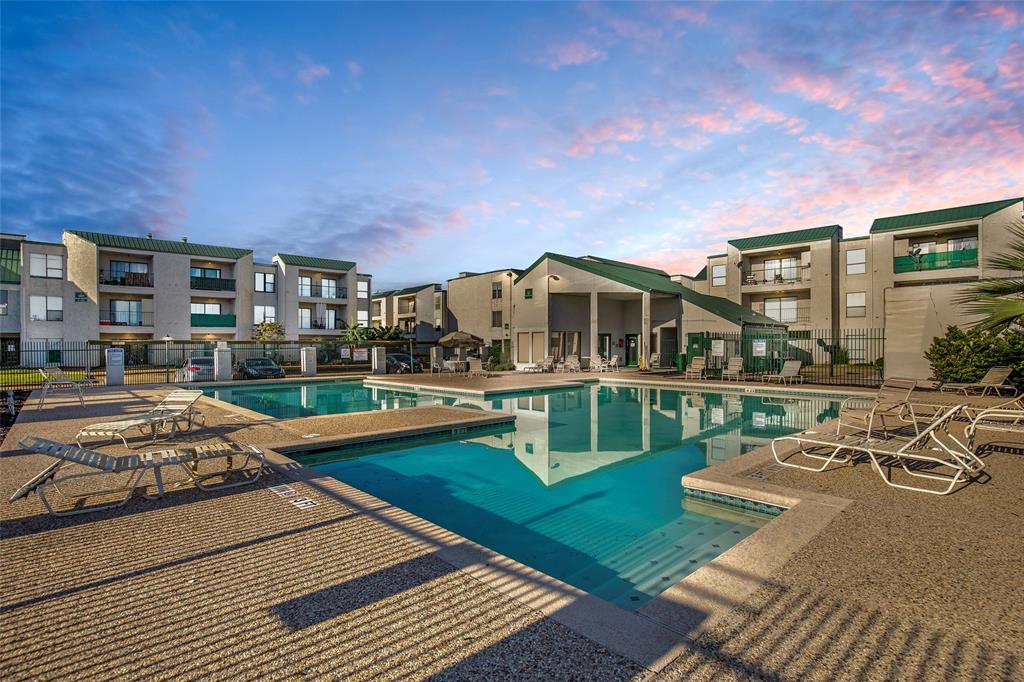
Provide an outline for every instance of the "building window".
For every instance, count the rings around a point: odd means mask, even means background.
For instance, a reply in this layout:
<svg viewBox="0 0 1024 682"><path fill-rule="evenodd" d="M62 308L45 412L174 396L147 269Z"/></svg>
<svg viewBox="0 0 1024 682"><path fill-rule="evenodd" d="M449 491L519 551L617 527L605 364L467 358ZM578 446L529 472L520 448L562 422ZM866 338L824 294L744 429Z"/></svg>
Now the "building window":
<svg viewBox="0 0 1024 682"><path fill-rule="evenodd" d="M364 280L357 281L357 298L369 298L369 282Z"/></svg>
<svg viewBox="0 0 1024 682"><path fill-rule="evenodd" d="M276 310L275 306L261 305L256 305L254 308L254 323L257 324L264 322L276 322Z"/></svg>
<svg viewBox="0 0 1024 682"><path fill-rule="evenodd" d="M721 286L726 284L726 266L722 263L721 265L712 265L712 286Z"/></svg>
<svg viewBox="0 0 1024 682"><path fill-rule="evenodd" d="M866 248L848 250L846 254L846 272L848 275L863 274L866 272Z"/></svg>
<svg viewBox="0 0 1024 682"><path fill-rule="evenodd" d="M502 327L502 311L498 310L492 312L492 327Z"/></svg>
<svg viewBox="0 0 1024 682"><path fill-rule="evenodd" d="M299 291L298 296L312 296L312 278L307 276L300 276L298 279Z"/></svg>
<svg viewBox="0 0 1024 682"><path fill-rule="evenodd" d="M110 260L110 273L113 278L121 278L130 273L149 273L149 264L145 262L133 262Z"/></svg>
<svg viewBox="0 0 1024 682"><path fill-rule="evenodd" d="M865 317L866 313L866 294L863 292L846 293L846 314L848 318Z"/></svg>
<svg viewBox="0 0 1024 682"><path fill-rule="evenodd" d="M0 290L0 316L8 316L8 290Z"/></svg>
<svg viewBox="0 0 1024 682"><path fill-rule="evenodd" d="M60 297L44 296L30 296L30 319L34 321L63 321L63 299Z"/></svg>
<svg viewBox="0 0 1024 682"><path fill-rule="evenodd" d="M492 282L492 299L502 299L502 282Z"/></svg>
<svg viewBox="0 0 1024 682"><path fill-rule="evenodd" d="M191 313L194 314L221 315L221 303L197 303L193 302L191 305Z"/></svg>
<svg viewBox="0 0 1024 682"><path fill-rule="evenodd" d="M933 253L935 250L936 242L932 241L928 241L926 242L913 242L910 247L911 251L915 251L920 254L926 254Z"/></svg>
<svg viewBox="0 0 1024 682"><path fill-rule="evenodd" d="M977 249L977 237L971 237L953 238L948 240L947 250L951 252L954 251L973 250Z"/></svg>
<svg viewBox="0 0 1024 682"><path fill-rule="evenodd" d="M258 292L274 293L275 291L276 278L275 273L271 273L255 272L255 290Z"/></svg>
<svg viewBox="0 0 1024 682"><path fill-rule="evenodd" d="M221 269L216 268L190 267L190 277L201 278L217 279L221 278Z"/></svg>
<svg viewBox="0 0 1024 682"><path fill-rule="evenodd" d="M325 278L321 280L321 297L328 298L337 298L338 294L337 279Z"/></svg>
<svg viewBox="0 0 1024 682"><path fill-rule="evenodd" d="M312 326L312 310L307 308L299 308L299 329L310 329Z"/></svg>
<svg viewBox="0 0 1024 682"><path fill-rule="evenodd" d="M19 250L14 248L0 248L0 282L17 284L21 282L21 271L19 254Z"/></svg>
<svg viewBox="0 0 1024 682"><path fill-rule="evenodd" d="M357 325L363 327L369 327L369 311L361 310L357 310Z"/></svg>
<svg viewBox="0 0 1024 682"><path fill-rule="evenodd" d="M781 259L766 260L764 263L764 279L769 282L784 281L795 281L797 278L797 262L795 258L785 258ZM722 282L724 285L724 266L720 266L723 268L723 278Z"/></svg>
<svg viewBox="0 0 1024 682"><path fill-rule="evenodd" d="M528 288L524 290L524 298L527 299L532 299L533 297L533 290L532 288Z"/></svg>
<svg viewBox="0 0 1024 682"><path fill-rule="evenodd" d="M109 320L112 324L119 325L140 326L142 322L141 300L110 300Z"/></svg>
<svg viewBox="0 0 1024 682"><path fill-rule="evenodd" d="M59 255L34 253L30 255L30 276L35 277L53 278L60 279L63 277L63 257Z"/></svg>
<svg viewBox="0 0 1024 682"><path fill-rule="evenodd" d="M764 314L773 319L782 322L795 322L797 319L797 297L780 297L778 298L768 298L764 300Z"/></svg>

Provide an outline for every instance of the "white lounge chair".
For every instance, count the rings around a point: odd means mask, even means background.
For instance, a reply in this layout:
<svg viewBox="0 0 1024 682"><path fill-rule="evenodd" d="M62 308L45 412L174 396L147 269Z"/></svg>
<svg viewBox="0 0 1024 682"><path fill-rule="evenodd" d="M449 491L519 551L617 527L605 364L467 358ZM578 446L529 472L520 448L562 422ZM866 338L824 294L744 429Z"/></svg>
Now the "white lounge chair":
<svg viewBox="0 0 1024 682"><path fill-rule="evenodd" d="M542 372L553 372L555 368L554 360L553 356L548 355L544 357L538 364Z"/></svg>
<svg viewBox="0 0 1024 682"><path fill-rule="evenodd" d="M43 377L43 386L38 403L38 407L43 407L46 398L51 392L68 391L76 393L80 401L80 405L84 407L83 389L95 385L95 381L89 377L82 379L72 379L58 366L49 365L38 369Z"/></svg>
<svg viewBox="0 0 1024 682"><path fill-rule="evenodd" d="M734 356L729 359L727 365L722 371L722 380L733 380L740 381L746 377L743 367L744 359L740 356Z"/></svg>
<svg viewBox="0 0 1024 682"><path fill-rule="evenodd" d="M471 359L468 360L468 367L467 376L470 377L478 376L487 377L488 375L487 371L483 368L481 359Z"/></svg>
<svg viewBox="0 0 1024 682"><path fill-rule="evenodd" d="M940 391L951 392L960 392L966 395L977 394L983 396L988 395L990 391L1000 396L1007 391L1011 397L1017 395L1017 388L1007 381L1013 370L1006 366L995 366L990 368L979 382L973 383L947 383L940 386Z"/></svg>
<svg viewBox="0 0 1024 682"><path fill-rule="evenodd" d="M880 439L858 434L846 435L806 433L780 437L773 440L771 446L773 456L778 464L815 472L822 471L834 462L850 462L857 453L864 453L872 463L873 467L887 485L895 488L941 495L948 494L960 483L981 472L986 464L975 455L968 446L949 432L949 424L963 412L965 405L957 405L946 412L913 438L895 437ZM942 481L946 486L940 489L895 483L892 479L893 466L899 466L911 477ZM811 466L790 461L796 455L823 462L818 466ZM794 442L799 448L780 456L779 445ZM952 469L952 474L933 473L923 468L929 466ZM814 450L832 451L828 454L823 454ZM915 465L913 469L908 464Z"/></svg>
<svg viewBox="0 0 1024 682"><path fill-rule="evenodd" d="M790 383L803 383L803 378L800 374L800 370L802 366L802 361L796 360L786 360L780 372L776 374L767 374L762 377L762 382L769 383L774 380L787 384Z"/></svg>
<svg viewBox="0 0 1024 682"><path fill-rule="evenodd" d="M702 379L705 377L706 365L706 359L702 356L691 358L690 364L685 371L685 379Z"/></svg>
<svg viewBox="0 0 1024 682"><path fill-rule="evenodd" d="M581 372L581 364L578 355L568 355L563 365L563 369L567 372Z"/></svg>
<svg viewBox="0 0 1024 682"><path fill-rule="evenodd" d="M660 353L654 353L650 355L650 360L648 369L653 369L661 367L661 357Z"/></svg>
<svg viewBox="0 0 1024 682"><path fill-rule="evenodd" d="M966 411L970 422L965 430L969 446L973 447L976 434L979 429L990 430L1012 433L1024 433L1024 397L1019 397L1006 403L986 409L968 408Z"/></svg>
<svg viewBox="0 0 1024 682"><path fill-rule="evenodd" d="M620 359L618 355L612 354L606 364L606 371L610 371L617 372L619 367L619 361Z"/></svg>
<svg viewBox="0 0 1024 682"><path fill-rule="evenodd" d="M157 489L157 495L142 494L146 499L155 499L165 494L162 467L178 465L199 489L206 491L234 487L254 482L260 478L266 460L263 452L254 446L225 443L219 443L191 448L173 449L126 455L110 455L72 445L37 437L22 439L19 445L30 452L47 455L57 460L31 479L10 497L9 501L13 502L35 490L48 512L55 516L64 516L119 507L127 503L147 472L152 471ZM122 485L113 489L74 494L61 490L59 484L69 480L91 476L124 474L128 478ZM55 511L45 494L50 486L62 496L77 503L90 496L103 493L123 492L123 496L116 502L85 508L76 508L66 511ZM216 473L200 474L198 470L200 462L225 458L227 468ZM60 469L69 464L82 465L92 471L60 475ZM204 481L213 476L224 476L225 482L208 486ZM227 476L232 472L242 473L242 480L228 483ZM242 466L234 467L234 458L243 458ZM250 462L255 458L257 467L250 468Z"/></svg>
<svg viewBox="0 0 1024 682"><path fill-rule="evenodd" d="M143 433L149 430L154 442L157 438L161 429L170 424L169 438L174 438L180 430L190 431L198 419L205 427L205 416L195 409L195 404L202 395L202 391L180 390L174 391L148 412L135 416L115 421L90 424L80 429L75 438L77 444L82 447L81 438L86 437L106 437L108 442L120 437L125 447L129 447L124 434L135 429ZM185 429L179 428L179 421L185 421Z"/></svg>
<svg viewBox="0 0 1024 682"><path fill-rule="evenodd" d="M880 426L883 437L888 437L888 424L893 421L914 426L915 434L919 433L918 423L923 417L914 414L914 405L909 401L917 383L915 379L892 377L885 380L874 397L854 396L845 399L840 406L836 434L841 433L844 427L866 432L868 437L872 436L876 425Z"/></svg>

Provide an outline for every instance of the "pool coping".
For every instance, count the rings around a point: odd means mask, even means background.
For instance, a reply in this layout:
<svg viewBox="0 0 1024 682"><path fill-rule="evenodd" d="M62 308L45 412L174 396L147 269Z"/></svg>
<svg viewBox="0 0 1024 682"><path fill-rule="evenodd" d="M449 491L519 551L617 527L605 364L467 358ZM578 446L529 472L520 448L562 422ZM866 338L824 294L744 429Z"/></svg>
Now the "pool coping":
<svg viewBox="0 0 1024 682"><path fill-rule="evenodd" d="M539 392L577 388L590 384L599 382L599 377L587 377L559 382L553 382L529 387L482 390L466 388L453 388L414 383L375 379L367 376L364 380L364 385L380 388L389 388L393 390L406 391L435 395L471 397L479 399L508 398L525 395L535 394Z"/></svg>

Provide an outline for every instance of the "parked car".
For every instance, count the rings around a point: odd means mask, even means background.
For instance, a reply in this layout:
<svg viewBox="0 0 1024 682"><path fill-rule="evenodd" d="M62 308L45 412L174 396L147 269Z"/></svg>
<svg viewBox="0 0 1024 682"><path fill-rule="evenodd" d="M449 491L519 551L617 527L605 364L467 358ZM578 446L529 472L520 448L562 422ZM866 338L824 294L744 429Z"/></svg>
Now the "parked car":
<svg viewBox="0 0 1024 682"><path fill-rule="evenodd" d="M190 382L211 381L215 380L213 356L193 356L186 361L176 373L175 381Z"/></svg>
<svg viewBox="0 0 1024 682"><path fill-rule="evenodd" d="M388 373L399 373L422 372L422 366L420 361L412 358L407 354L403 353L388 353L386 356L386 367Z"/></svg>
<svg viewBox="0 0 1024 682"><path fill-rule="evenodd" d="M259 358L249 358L241 362L237 367L236 372L236 376L241 379L262 379L281 378L285 377L285 371L270 358L261 357Z"/></svg>

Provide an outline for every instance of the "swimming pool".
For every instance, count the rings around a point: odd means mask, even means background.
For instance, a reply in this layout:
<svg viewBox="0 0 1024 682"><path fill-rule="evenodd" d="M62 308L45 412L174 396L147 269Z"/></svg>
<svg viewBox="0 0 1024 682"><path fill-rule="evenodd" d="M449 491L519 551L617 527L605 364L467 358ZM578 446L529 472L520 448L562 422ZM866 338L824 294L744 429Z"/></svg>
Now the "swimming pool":
<svg viewBox="0 0 1024 682"><path fill-rule="evenodd" d="M683 475L726 460L769 442L773 437L801 430L835 416L839 402L822 398L793 398L690 392L641 386L592 385L495 400L444 399L450 404L471 405L516 415L515 427L456 441L416 443L383 452L348 448L296 456L307 465L505 555L627 609L635 609L756 531L772 516L731 506L704 502L685 495L679 481Z"/></svg>
<svg viewBox="0 0 1024 682"><path fill-rule="evenodd" d="M341 381L291 382L275 384L238 385L224 388L210 387L204 389L204 394L232 404L280 419L310 416L402 408L420 405L451 404L455 399L445 399L437 396L421 395L412 392L364 386L361 380L343 380Z"/></svg>

